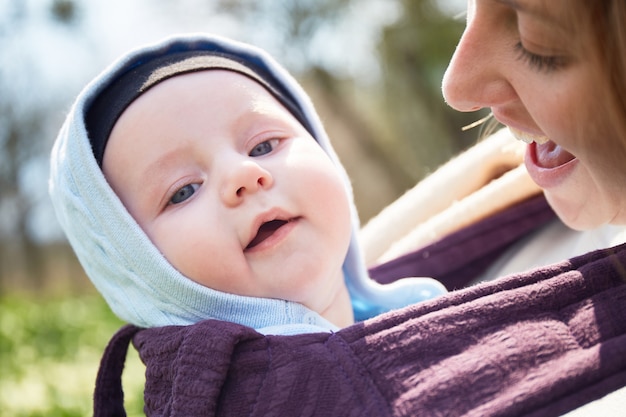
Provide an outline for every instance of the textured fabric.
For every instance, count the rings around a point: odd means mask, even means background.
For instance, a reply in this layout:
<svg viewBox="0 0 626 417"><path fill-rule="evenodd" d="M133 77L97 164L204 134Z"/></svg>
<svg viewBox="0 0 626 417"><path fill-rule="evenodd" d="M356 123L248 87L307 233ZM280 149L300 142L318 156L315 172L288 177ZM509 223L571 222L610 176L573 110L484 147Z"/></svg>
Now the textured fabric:
<svg viewBox="0 0 626 417"><path fill-rule="evenodd" d="M102 362L108 364L99 369L96 381L93 409L94 409L94 416L107 417L117 417L126 415L123 404L124 398L122 383L120 376L123 370L128 347L132 338L140 329L137 326L127 325L118 331L115 337L107 347L103 355Z"/></svg>
<svg viewBox="0 0 626 417"><path fill-rule="evenodd" d="M54 145L51 158L50 193L57 217L86 273L115 313L123 320L141 327L155 327L167 325L189 325L208 318L235 322L268 333L288 334L337 329L331 323L299 303L273 299L246 297L223 293L198 284L180 274L160 253L126 210L106 181L93 154L85 126L85 112L98 94L109 85L119 72L124 72L138 62L176 52L206 50L228 53L265 70L273 85L281 85L309 122L312 135L333 161L344 181L348 194L352 195L350 182L333 149L309 98L295 80L265 52L250 46L214 36L196 34L171 38L134 51L120 58L95 79L80 93L69 114ZM386 311L430 298L445 292L445 287L431 279L412 279L399 282L390 287L382 286L369 279L356 238L359 222L355 207L352 203L352 239L343 268L345 278L357 319L364 319Z"/></svg>
<svg viewBox="0 0 626 417"><path fill-rule="evenodd" d="M503 128L486 137L444 164L388 205L362 227L360 234L366 264L371 267L403 256L457 231L490 217L496 213L542 192L530 177L523 163L526 144L514 138L508 129Z"/></svg>
<svg viewBox="0 0 626 417"><path fill-rule="evenodd" d="M371 277L381 283L391 282L399 277L416 276L430 276L440 281L450 290L464 287L477 277L514 243L557 217L548 204L544 196L540 194L489 217L468 227L462 229L416 251L370 269Z"/></svg>
<svg viewBox="0 0 626 417"><path fill-rule="evenodd" d="M569 228L556 217L532 233L512 245L494 262L470 284L491 280L506 275L558 262L564 259L584 254L594 250L611 247L626 243L626 225L612 225L606 224L590 230L578 231Z"/></svg>
<svg viewBox="0 0 626 417"><path fill-rule="evenodd" d="M427 302L382 315L331 334L323 333L292 336L264 336L244 326L210 320L186 327L173 326L138 331L133 341L147 367L145 401L146 415L173 416L462 416L558 416L626 385L626 246L595 252L544 268L458 291Z"/></svg>
<svg viewBox="0 0 626 417"><path fill-rule="evenodd" d="M168 327L139 331L134 342L147 366L145 399L148 415L342 415L383 416L388 415L557 416L626 386L626 246L590 253L575 259L449 294L439 299L383 315L332 334L314 334L285 337L265 337L251 329L210 320L190 327ZM119 386L119 363L107 358L124 355L129 336L125 327L110 344L122 353L104 357L95 398L113 409L117 403L107 396ZM514 212L531 212L526 204L510 208L490 223L474 224L465 235L492 238L491 229L508 230L518 219ZM417 265L425 259L419 250L412 261ZM542 213L542 200L528 201ZM451 256L448 263L464 263L464 258ZM492 246L474 245L491 253Z"/></svg>

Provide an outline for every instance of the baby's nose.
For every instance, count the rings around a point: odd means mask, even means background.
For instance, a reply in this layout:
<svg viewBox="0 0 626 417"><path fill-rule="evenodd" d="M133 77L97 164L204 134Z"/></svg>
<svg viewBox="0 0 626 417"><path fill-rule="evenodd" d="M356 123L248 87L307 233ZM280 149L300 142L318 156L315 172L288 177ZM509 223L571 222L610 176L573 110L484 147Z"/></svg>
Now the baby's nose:
<svg viewBox="0 0 626 417"><path fill-rule="evenodd" d="M229 206L235 206L243 202L246 197L261 190L270 188L273 184L273 178L270 172L258 163L249 159L245 159L225 167L228 171L226 175L220 190L220 195L224 203Z"/></svg>

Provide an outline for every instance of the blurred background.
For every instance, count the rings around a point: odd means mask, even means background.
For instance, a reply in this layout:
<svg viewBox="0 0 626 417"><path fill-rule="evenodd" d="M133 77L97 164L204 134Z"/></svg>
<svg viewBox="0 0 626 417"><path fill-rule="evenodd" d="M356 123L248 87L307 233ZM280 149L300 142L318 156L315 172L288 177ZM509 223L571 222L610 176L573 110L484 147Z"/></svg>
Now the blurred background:
<svg viewBox="0 0 626 417"><path fill-rule="evenodd" d="M352 179L362 223L454 155L476 142L479 133L460 129L485 115L457 113L445 105L441 93L441 78L464 26L465 0L0 0L0 416L83 416L91 413L91 396L99 359L108 338L123 324L113 316L89 283L64 239L47 196L48 157L55 136L76 95L84 85L114 59L130 49L177 32L212 32L263 47L293 73L311 96L340 157ZM141 415L142 365L132 353L125 374L129 415Z"/></svg>

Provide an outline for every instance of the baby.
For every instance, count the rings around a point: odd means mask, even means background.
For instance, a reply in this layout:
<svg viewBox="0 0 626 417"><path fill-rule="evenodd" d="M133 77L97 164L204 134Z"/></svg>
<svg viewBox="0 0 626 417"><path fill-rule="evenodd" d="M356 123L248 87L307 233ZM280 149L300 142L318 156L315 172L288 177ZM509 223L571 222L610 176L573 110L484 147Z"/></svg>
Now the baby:
<svg viewBox="0 0 626 417"><path fill-rule="evenodd" d="M54 145L51 161L50 193L60 222L87 274L120 318L141 327L191 324L206 319L225 320L248 326L266 334L293 334L321 331L333 331L383 312L434 297L446 291L440 283L428 278L408 278L383 287L369 279L356 239L359 224L349 180L332 148L310 101L296 81L262 50L226 39L207 35L176 36L135 51L114 63L83 90L73 107Z"/></svg>

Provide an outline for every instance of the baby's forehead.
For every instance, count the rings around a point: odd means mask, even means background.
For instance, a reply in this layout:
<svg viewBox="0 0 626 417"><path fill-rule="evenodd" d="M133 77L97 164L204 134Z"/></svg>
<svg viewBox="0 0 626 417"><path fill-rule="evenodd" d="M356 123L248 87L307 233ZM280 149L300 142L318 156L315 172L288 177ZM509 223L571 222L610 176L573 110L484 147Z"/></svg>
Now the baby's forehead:
<svg viewBox="0 0 626 417"><path fill-rule="evenodd" d="M298 102L279 80L265 69L236 55L228 56L210 51L184 51L150 58L138 59L126 67L119 70L97 95L88 107L85 117L85 122L95 159L101 167L103 156L111 132L118 119L131 103L157 85L171 78L202 71L215 70L229 71L249 78L262 86L289 110L294 117L313 135L313 131Z"/></svg>
<svg viewBox="0 0 626 417"><path fill-rule="evenodd" d="M142 126L153 128L155 134L166 132L171 125L175 126L174 132L182 132L197 125L207 134L218 127L228 123L229 129L239 132L240 136L250 137L258 134L258 129L278 131L280 126L297 126L297 130L304 127L285 106L260 83L240 73L218 69L214 69L176 75L156 85L133 101L122 113L110 133L107 148L109 148L114 138L125 137L124 143L138 133L128 134L128 128L137 130ZM170 132L173 137L181 136ZM123 135L118 133L125 130Z"/></svg>
<svg viewBox="0 0 626 417"><path fill-rule="evenodd" d="M133 101L122 113L112 128L103 157L103 169L111 148L126 148L144 134L154 137L162 135L170 137L174 142L184 142L198 135L203 137L212 136L224 137L226 131L246 142L261 135L266 136L270 131L274 135L286 136L301 135L310 136L304 127L294 116L264 85L249 77L237 72L219 69L211 69L176 75L159 83ZM182 150L183 144L177 144Z"/></svg>

